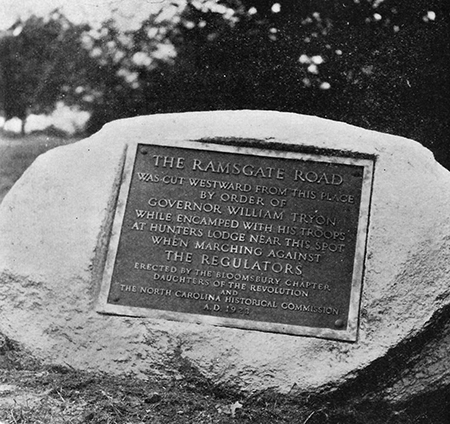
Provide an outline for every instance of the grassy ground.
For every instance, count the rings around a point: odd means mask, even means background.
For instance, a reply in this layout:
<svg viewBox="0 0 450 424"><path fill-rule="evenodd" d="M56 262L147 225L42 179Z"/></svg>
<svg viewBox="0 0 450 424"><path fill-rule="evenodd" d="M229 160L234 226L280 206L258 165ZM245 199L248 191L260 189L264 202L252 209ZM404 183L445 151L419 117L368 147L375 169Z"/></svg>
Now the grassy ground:
<svg viewBox="0 0 450 424"><path fill-rule="evenodd" d="M248 396L226 387L217 387L202 376L179 355L175 355L173 368L179 372L171 379L150 377L146 380L139 380L132 377L113 377L101 374L93 374L62 367L44 366L25 352L11 340L4 338L0 333L0 424L61 424L82 424L182 424L186 423L205 424L243 423L299 424L449 424L450 389L434 393L405 405L389 405L369 400L356 405L346 394L332 397L302 398L267 393L254 396ZM0 201L19 177L38 155L59 145L71 143L76 140L42 135L22 137L10 137L0 134Z"/></svg>

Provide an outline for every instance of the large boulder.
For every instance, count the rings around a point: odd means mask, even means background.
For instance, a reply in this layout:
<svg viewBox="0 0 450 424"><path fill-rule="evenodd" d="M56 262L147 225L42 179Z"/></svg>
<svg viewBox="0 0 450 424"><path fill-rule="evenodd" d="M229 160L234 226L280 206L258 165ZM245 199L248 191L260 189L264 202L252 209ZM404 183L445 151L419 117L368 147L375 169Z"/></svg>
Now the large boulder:
<svg viewBox="0 0 450 424"><path fill-rule="evenodd" d="M40 156L9 192L0 207L0 331L49 363L117 374L174 374L173 358L180 355L214 383L229 385L246 392L272 390L282 393L313 393L334 391L341 388L353 389L356 396L375 393L392 401L401 401L450 383L450 360L447 352L450 347L449 302L450 174L435 161L431 153L416 142L314 117L266 111L234 111L155 115L112 122L92 137L70 145L54 149ZM101 315L95 311L126 150L137 143L155 140L210 142L216 140L235 142L241 139L275 143L279 142L375 156L375 164L360 314L359 337L355 343L153 319Z"/></svg>

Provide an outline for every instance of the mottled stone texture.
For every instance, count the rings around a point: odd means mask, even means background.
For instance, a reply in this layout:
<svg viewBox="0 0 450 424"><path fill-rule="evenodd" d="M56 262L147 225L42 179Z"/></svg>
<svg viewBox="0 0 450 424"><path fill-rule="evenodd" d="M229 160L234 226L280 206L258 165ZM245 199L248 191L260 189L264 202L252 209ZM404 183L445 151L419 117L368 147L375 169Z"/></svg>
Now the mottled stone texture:
<svg viewBox="0 0 450 424"><path fill-rule="evenodd" d="M434 160L430 152L413 141L313 117L265 111L233 111L148 116L113 122L92 137L71 145L52 150L38 158L6 196L0 208L0 331L48 362L113 373L134 373L140 376L150 373L174 374L173 357L179 353L214 383L230 385L247 392L273 390L284 393L315 393L344 388L358 396L377 394L392 401L401 401L448 384L450 379L449 275L450 199L450 174ZM218 137L288 143L371 154L376 158L361 308L359 341L352 343L137 318L99 315L94 311L126 145L155 140L210 140Z"/></svg>

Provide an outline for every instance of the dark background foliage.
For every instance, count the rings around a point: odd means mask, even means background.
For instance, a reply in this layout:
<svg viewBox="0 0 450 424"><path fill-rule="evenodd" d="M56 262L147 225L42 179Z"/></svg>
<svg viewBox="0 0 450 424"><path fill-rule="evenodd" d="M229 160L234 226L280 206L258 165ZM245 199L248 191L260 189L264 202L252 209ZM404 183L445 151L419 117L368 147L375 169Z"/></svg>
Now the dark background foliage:
<svg viewBox="0 0 450 424"><path fill-rule="evenodd" d="M74 25L56 10L48 19L32 17L25 21L19 21L0 38L0 61L1 105L6 118L16 116L24 120L29 113L47 111L59 100L80 106L92 113L87 132L93 132L112 119L147 114L199 110L232 109L260 109L286 111L315 115L415 139L431 149L442 164L450 168L449 130L450 120L450 6L447 0L302 0L242 0L200 1L190 0L186 6L168 2L164 5L175 10L171 16L163 13L152 14L136 30L121 32L114 21L107 21L97 32L85 25Z"/></svg>

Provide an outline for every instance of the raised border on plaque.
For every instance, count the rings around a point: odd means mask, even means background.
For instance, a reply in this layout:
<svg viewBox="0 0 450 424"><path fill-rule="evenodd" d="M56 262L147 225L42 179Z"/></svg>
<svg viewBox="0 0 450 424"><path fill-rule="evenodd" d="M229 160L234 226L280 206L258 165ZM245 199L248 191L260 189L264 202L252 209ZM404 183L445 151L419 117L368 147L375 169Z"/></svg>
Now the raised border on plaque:
<svg viewBox="0 0 450 424"><path fill-rule="evenodd" d="M301 336L309 336L353 342L357 340L360 301L364 268L364 262L370 207L374 161L374 157L322 149L316 149L296 145L256 143L256 148L253 141L238 143L234 145L227 144L227 140L221 141L214 140L214 142L189 141L173 143L166 141L142 142L128 147L109 244L100 292L96 309L99 313L180 321L194 323L279 333ZM118 304L108 301L115 268L121 266L117 261L118 250L121 242L125 212L129 198L136 157L141 147L149 148L169 148L174 150L188 150L199 154L203 152L214 153L230 153L251 161L253 157L281 160L291 164L295 161L357 166L362 168L362 173L359 208L357 223L352 272L350 284L350 293L348 301L348 312L345 317L345 327L339 328L342 323L336 324L336 328L320 327L309 325L252 320L243 317L237 318L233 317L215 316L209 313L194 313Z"/></svg>

